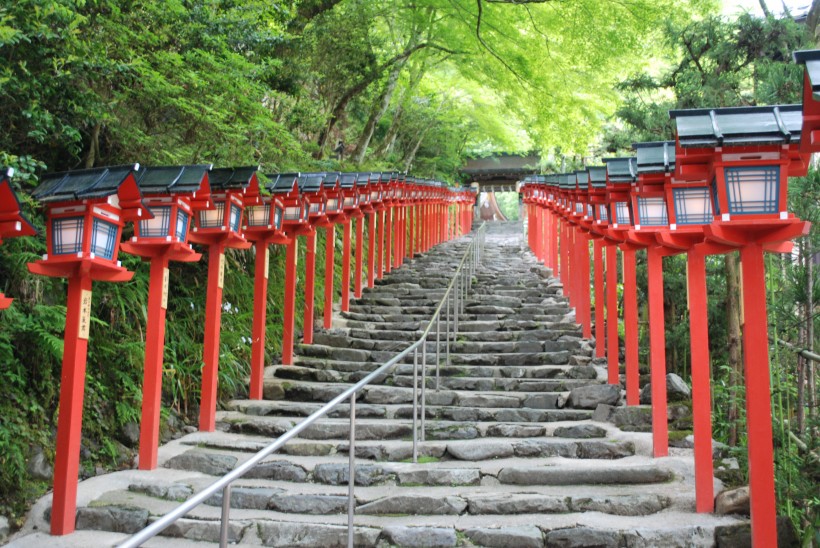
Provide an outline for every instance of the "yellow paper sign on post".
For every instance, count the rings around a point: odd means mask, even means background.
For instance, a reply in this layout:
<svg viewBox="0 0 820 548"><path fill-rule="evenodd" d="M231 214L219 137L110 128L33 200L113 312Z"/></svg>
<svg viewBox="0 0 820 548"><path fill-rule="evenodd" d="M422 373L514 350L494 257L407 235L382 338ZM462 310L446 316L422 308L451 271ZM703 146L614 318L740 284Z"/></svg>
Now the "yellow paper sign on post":
<svg viewBox="0 0 820 548"><path fill-rule="evenodd" d="M81 297L80 315L79 324L79 338L85 340L89 339L92 293L90 290L82 290Z"/></svg>
<svg viewBox="0 0 820 548"><path fill-rule="evenodd" d="M224 285L225 258L224 253L220 253L219 258L218 289L223 289Z"/></svg>
<svg viewBox="0 0 820 548"><path fill-rule="evenodd" d="M162 290L161 307L167 310L167 306L169 289L169 268L165 267L163 271L163 281Z"/></svg>

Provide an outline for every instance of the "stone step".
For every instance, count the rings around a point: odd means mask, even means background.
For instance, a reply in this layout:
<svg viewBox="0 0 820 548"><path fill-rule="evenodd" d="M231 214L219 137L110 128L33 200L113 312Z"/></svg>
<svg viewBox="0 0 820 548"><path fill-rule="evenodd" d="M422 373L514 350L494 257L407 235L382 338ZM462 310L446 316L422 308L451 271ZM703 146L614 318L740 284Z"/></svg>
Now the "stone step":
<svg viewBox="0 0 820 548"><path fill-rule="evenodd" d="M526 409L437 406L426 404L425 416L431 420L532 423L537 422L547 423L574 420L586 420L591 418L593 411L588 409ZM322 402L310 403L298 401L282 401L256 402L245 400L230 402L226 406L229 411L236 411L252 416L287 417L305 417L316 411L322 406ZM412 419L412 405L391 404L377 405L362 403L357 403L357 416L363 418ZM343 418L349 416L348 404L342 404L328 415L332 418Z"/></svg>
<svg viewBox="0 0 820 548"><path fill-rule="evenodd" d="M538 391L527 392L520 389L512 392L469 390L425 390L425 401L428 406L484 408L503 408L513 410L524 408L533 409L561 409L567 404L566 397L562 402L558 398L562 395L569 397L573 394L578 394L568 403L571 407L593 409L598 403L617 404L620 398L620 387L594 382L575 387L570 392ZM308 402L327 402L345 391L351 385L339 382L308 382L267 377L264 381L264 390L266 399ZM373 404L392 404L413 403L414 391L412 387L371 384L360 391L357 397L358 402ZM538 384L533 386L539 388L547 388L551 386Z"/></svg>

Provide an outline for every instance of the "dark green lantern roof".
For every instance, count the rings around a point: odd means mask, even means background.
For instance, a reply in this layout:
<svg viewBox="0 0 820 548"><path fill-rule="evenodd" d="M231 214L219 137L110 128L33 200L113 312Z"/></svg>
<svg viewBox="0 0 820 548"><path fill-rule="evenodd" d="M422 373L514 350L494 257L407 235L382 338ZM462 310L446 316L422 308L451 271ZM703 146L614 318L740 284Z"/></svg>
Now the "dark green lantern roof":
<svg viewBox="0 0 820 548"><path fill-rule="evenodd" d="M606 186L607 166L591 166L587 168L589 180L593 188L605 188Z"/></svg>
<svg viewBox="0 0 820 548"><path fill-rule="evenodd" d="M607 158L603 159L606 165L608 181L615 183L631 183L636 181L637 173L637 163L635 157L621 157L619 158Z"/></svg>
<svg viewBox="0 0 820 548"><path fill-rule="evenodd" d="M802 105L775 105L758 107L740 107L709 109L672 110L669 114L676 122L679 142L682 147L709 147L771 144L775 145L799 142L802 126Z"/></svg>
<svg viewBox="0 0 820 548"><path fill-rule="evenodd" d="M636 143L632 145L637 154L637 174L664 173L673 172L675 167L675 141L662 141L660 142L652 142Z"/></svg>
<svg viewBox="0 0 820 548"><path fill-rule="evenodd" d="M233 190L241 190L247 188L251 183L259 170L258 166L245 166L247 167L223 168L212 169L209 175L209 179L211 188L214 192Z"/></svg>
<svg viewBox="0 0 820 548"><path fill-rule="evenodd" d="M268 174L267 177L271 182L266 187L268 191L274 194L286 194L292 191L294 183L298 184L299 173L284 173L280 174Z"/></svg>
<svg viewBox="0 0 820 548"><path fill-rule="evenodd" d="M44 203L62 201L72 201L85 199L104 198L116 194L121 186L129 177L135 176L140 164L128 164L130 165L113 166L46 174L40 177L41 184L32 192L34 198Z"/></svg>
<svg viewBox="0 0 820 548"><path fill-rule="evenodd" d="M186 166L156 166L140 168L136 176L137 184L142 192L147 194L166 193L191 193L198 192L206 175L212 169L212 165L188 165Z"/></svg>

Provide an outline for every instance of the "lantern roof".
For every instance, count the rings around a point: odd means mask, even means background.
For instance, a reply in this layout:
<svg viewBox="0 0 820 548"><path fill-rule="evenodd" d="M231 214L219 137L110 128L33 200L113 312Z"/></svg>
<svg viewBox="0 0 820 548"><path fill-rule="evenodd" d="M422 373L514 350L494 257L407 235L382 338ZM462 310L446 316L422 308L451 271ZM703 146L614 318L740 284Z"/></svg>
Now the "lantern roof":
<svg viewBox="0 0 820 548"><path fill-rule="evenodd" d="M300 191L304 193L316 193L323 190L323 184L325 177L325 173L300 173L297 180Z"/></svg>
<svg viewBox="0 0 820 548"><path fill-rule="evenodd" d="M593 188L605 188L606 184L607 168L606 164L603 166L591 166L587 167L588 177L591 184Z"/></svg>
<svg viewBox="0 0 820 548"><path fill-rule="evenodd" d="M369 184L378 184L380 181L380 174L378 173L360 172L356 174L357 176L357 186L365 186Z"/></svg>
<svg viewBox="0 0 820 548"><path fill-rule="evenodd" d="M557 175L559 188L563 190L571 190L576 188L576 184L575 173L563 173Z"/></svg>
<svg viewBox="0 0 820 548"><path fill-rule="evenodd" d="M775 145L799 142L802 126L802 105L777 105L753 107L737 107L710 109L673 110L669 112L671 118L676 120L678 139L681 147L706 147L760 145Z"/></svg>
<svg viewBox="0 0 820 548"><path fill-rule="evenodd" d="M820 100L820 50L804 50L793 52L793 57L796 63L805 65L806 71L811 87L813 96L815 100Z"/></svg>
<svg viewBox="0 0 820 548"><path fill-rule="evenodd" d="M257 174L259 170L259 166L248 166L246 167L238 167L216 168L211 170L209 176L210 184L212 191L243 190L252 185L257 178Z"/></svg>
<svg viewBox="0 0 820 548"><path fill-rule="evenodd" d="M322 188L326 190L332 190L337 189L340 185L341 172L325 172L322 181Z"/></svg>
<svg viewBox="0 0 820 548"><path fill-rule="evenodd" d="M113 166L44 174L40 178L41 183L32 193L33 198L45 203L63 201L73 201L85 199L104 198L118 193L120 186L130 181L135 184L135 174L139 168L139 164L128 164L130 165Z"/></svg>
<svg viewBox="0 0 820 548"><path fill-rule="evenodd" d="M675 166L675 141L662 141L658 142L651 142L635 143L632 145L637 154L637 175L655 173L667 173L674 172Z"/></svg>
<svg viewBox="0 0 820 548"><path fill-rule="evenodd" d="M137 173L136 178L140 190L147 194L168 193L194 193L199 191L209 172L213 167L210 163L200 165L170 166L154 166L141 168Z"/></svg>
<svg viewBox="0 0 820 548"><path fill-rule="evenodd" d="M298 180L301 174L297 173L282 173L280 174L268 174L267 178L272 181L266 187L268 191L274 194L287 194L293 191L295 185L298 191Z"/></svg>
<svg viewBox="0 0 820 548"><path fill-rule="evenodd" d="M587 189L589 181L589 173L585 170L579 170L575 172L578 188L585 190Z"/></svg>
<svg viewBox="0 0 820 548"><path fill-rule="evenodd" d="M617 158L604 158L603 160L606 165L607 175L608 181L615 183L630 183L636 181L637 173L637 162L635 157L621 157Z"/></svg>
<svg viewBox="0 0 820 548"><path fill-rule="evenodd" d="M357 183L358 179L358 173L348 172L340 174L340 185L342 189L349 190L355 187Z"/></svg>

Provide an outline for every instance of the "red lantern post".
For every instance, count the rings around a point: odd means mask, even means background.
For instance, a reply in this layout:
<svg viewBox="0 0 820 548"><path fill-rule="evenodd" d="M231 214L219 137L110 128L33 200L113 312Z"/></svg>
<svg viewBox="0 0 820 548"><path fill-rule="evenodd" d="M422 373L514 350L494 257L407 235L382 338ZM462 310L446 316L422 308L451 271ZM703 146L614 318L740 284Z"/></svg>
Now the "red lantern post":
<svg viewBox="0 0 820 548"><path fill-rule="evenodd" d="M359 226L364 216L360 209L359 204L360 195L357 189L358 173L341 173L340 178L340 185L342 192L342 206L343 216L337 217L337 222L343 225L342 285L341 290L341 309L344 313L349 311L350 293L350 264L352 256L351 247L351 235L353 219L356 219ZM361 255L358 249L356 254L358 278L361 279ZM357 240L361 248L361 237L357 231Z"/></svg>
<svg viewBox="0 0 820 548"><path fill-rule="evenodd" d="M169 261L190 262L198 261L201 255L193 251L188 241L190 222L195 212L212 207L208 174L212 166L208 165L185 166L143 168L137 175L138 186L145 197L144 202L153 217L136 223L135 237L121 245L123 251L141 257L150 263L149 294L148 298L142 408L140 426L139 469L152 470L156 468L159 437L166 314L169 285Z"/></svg>
<svg viewBox="0 0 820 548"><path fill-rule="evenodd" d="M304 343L309 345L313 343L316 244L317 232L316 227L328 225L326 214L327 195L323 188L323 182L325 177L324 173L304 173L297 178L298 194L307 206L308 212L307 222L293 228L288 227L289 221L285 218L286 232L289 236L294 236L294 246L297 241L295 235L304 234L307 240L306 251L305 309L303 326L304 330ZM286 258L286 295L284 325L285 332L289 329L292 334L294 327L293 314L289 312L293 307L287 304L292 301L295 305L296 251L295 247L292 252L289 248ZM283 364L293 364L292 343L288 349L283 348Z"/></svg>
<svg viewBox="0 0 820 548"><path fill-rule="evenodd" d="M252 341L250 387L250 399L262 399L266 340L269 267L269 249L271 245L292 245L294 238L289 238L283 233L284 201L277 196L266 196L261 198L261 203L247 207L243 232L246 239L254 243L255 248L254 299L254 313L252 331ZM283 329L282 349L288 344L292 347L293 335L292 329ZM278 175L268 175L270 182L267 188L268 192L274 192ZM288 193L292 192L295 182L293 175L284 177L285 186L289 182L291 187ZM285 341L285 335L289 335L289 342Z"/></svg>
<svg viewBox="0 0 820 548"><path fill-rule="evenodd" d="M52 535L65 535L74 531L87 351L91 319L91 294L93 281L123 282L132 279L133 273L122 267L117 259L121 234L125 222L149 217L135 178L138 164L42 175L40 185L32 195L46 206L47 253L42 260L27 264L29 269L34 274L68 279L67 312L61 377L51 527Z"/></svg>
<svg viewBox="0 0 820 548"><path fill-rule="evenodd" d="M248 249L251 245L240 233L244 206L260 202L257 167L213 169L209 175L215 209L199 211L190 239L195 243L207 246L209 255L207 292L206 296L203 365L200 410L200 431L211 432L215 430L215 417L217 398L218 372L223 287L225 278L225 249Z"/></svg>
<svg viewBox="0 0 820 548"><path fill-rule="evenodd" d="M778 106L676 111L669 112L678 125L677 174L683 179L700 178L706 173L715 198L713 222L702 227L706 240L717 245L739 248L743 267L744 355L753 546L773 546L777 544L776 512L774 481L765 278L763 250L785 251L790 249L790 239L808 233L809 225L787 212L788 177L805 175L811 153L800 149L801 130L811 132L811 124L803 129L801 105Z"/></svg>
<svg viewBox="0 0 820 548"><path fill-rule="evenodd" d="M25 236L32 236L37 233L33 226L22 214L21 207L10 181L14 173L13 168L1 168L0 173L0 245L6 238ZM0 311L9 308L13 300L0 292Z"/></svg>
<svg viewBox="0 0 820 548"><path fill-rule="evenodd" d="M589 206L591 213L590 235L593 239L593 260L595 303L595 325L596 357L601 358L606 357L605 304L604 281L604 264L603 255L605 247L605 241L604 237L608 223L608 205L606 199L606 166L592 166L587 168L589 176L588 191Z"/></svg>

